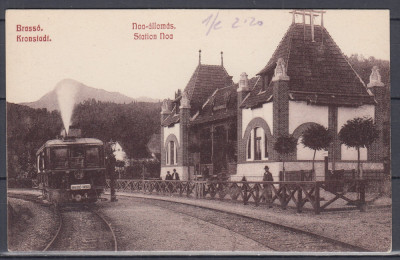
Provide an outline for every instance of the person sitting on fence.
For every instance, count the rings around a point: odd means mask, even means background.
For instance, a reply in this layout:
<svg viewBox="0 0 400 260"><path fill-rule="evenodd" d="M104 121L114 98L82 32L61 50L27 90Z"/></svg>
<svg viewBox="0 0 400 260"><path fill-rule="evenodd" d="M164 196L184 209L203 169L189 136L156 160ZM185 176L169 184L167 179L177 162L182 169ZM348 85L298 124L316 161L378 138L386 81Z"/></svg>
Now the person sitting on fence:
<svg viewBox="0 0 400 260"><path fill-rule="evenodd" d="M271 205L272 199L272 188L270 184L268 184L264 183L263 185L265 192L264 198L263 198L269 205L269 207L272 207L272 203ZM273 177L271 172L269 171L269 167L267 166L264 167L265 171L263 177L263 181L265 182L269 181L273 181Z"/></svg>
<svg viewBox="0 0 400 260"><path fill-rule="evenodd" d="M165 180L172 180L172 174L171 176L170 171L167 171L167 173L165 177Z"/></svg>
<svg viewBox="0 0 400 260"><path fill-rule="evenodd" d="M176 172L176 169L173 169L172 178L174 180L180 180L179 174Z"/></svg>

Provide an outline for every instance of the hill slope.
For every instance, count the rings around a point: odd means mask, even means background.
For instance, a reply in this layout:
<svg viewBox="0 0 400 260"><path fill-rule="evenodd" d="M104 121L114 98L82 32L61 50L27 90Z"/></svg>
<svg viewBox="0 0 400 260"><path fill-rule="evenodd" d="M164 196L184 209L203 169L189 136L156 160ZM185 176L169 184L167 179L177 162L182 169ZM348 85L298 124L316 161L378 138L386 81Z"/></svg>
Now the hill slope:
<svg viewBox="0 0 400 260"><path fill-rule="evenodd" d="M77 81L70 79L65 79L60 82L57 85L54 89L46 94L41 98L34 102L20 103L20 105L24 105L28 106L32 108L45 108L50 111L59 110L56 91L58 87L64 84L66 84L77 87L77 91L75 101L75 105L87 100L95 99L96 101L117 103L116 104L130 103L134 101L157 102L159 101L154 99L143 97L136 99L129 97L117 92L112 92L87 86Z"/></svg>

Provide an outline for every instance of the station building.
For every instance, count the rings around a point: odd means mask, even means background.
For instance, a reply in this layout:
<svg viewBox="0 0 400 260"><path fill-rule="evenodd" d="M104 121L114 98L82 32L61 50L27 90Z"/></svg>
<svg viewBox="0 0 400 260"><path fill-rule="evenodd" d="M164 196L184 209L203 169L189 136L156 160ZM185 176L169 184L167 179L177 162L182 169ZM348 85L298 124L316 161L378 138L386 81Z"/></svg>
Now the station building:
<svg viewBox="0 0 400 260"><path fill-rule="evenodd" d="M166 172L175 169L179 172L182 180L195 179L206 166L211 174L226 176L231 180L239 180L244 176L249 180L262 180L265 165L269 166L275 180L278 180L284 159L286 171L299 170L311 170L313 151L301 145L302 134L310 125L319 124L329 129L333 137L333 141L327 151L318 151L316 155L315 171L317 180L324 180L324 157L328 157L330 169L357 169L357 151L341 144L338 138L338 133L343 125L349 120L358 117L370 117L374 119L380 132L378 140L368 149L361 149L362 169L383 169L383 159L388 156L389 148L384 145L382 129L384 121L388 114L384 101L389 88L383 84L377 67L371 68L370 82L366 84L352 67L323 24L323 11L293 11L293 21L269 61L255 77L249 79L245 72L241 73L239 82L235 84L223 65L222 51L220 65L206 65L201 63L201 50L199 54L199 63L183 92L178 94L173 100L164 100L161 113L161 176L164 180ZM299 141L295 153L284 156L276 152L272 147L280 135L291 135ZM311 18L307 24L306 17L321 15L320 24L314 24ZM295 20L299 13L301 20Z"/></svg>

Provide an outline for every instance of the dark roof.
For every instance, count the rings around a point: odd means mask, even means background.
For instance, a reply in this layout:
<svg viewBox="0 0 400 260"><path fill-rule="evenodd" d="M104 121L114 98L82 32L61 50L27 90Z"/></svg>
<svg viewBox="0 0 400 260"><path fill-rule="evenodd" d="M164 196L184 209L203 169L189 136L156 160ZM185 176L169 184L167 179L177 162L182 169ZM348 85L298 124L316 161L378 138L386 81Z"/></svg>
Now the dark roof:
<svg viewBox="0 0 400 260"><path fill-rule="evenodd" d="M221 120L237 116L237 84L227 87L218 89L210 96L202 107L197 114L193 116L192 120L192 124L199 124L214 121Z"/></svg>
<svg viewBox="0 0 400 260"><path fill-rule="evenodd" d="M249 108L256 107L264 103L273 101L272 100L272 88L268 88L264 91L263 92L262 85L262 81L260 77L258 76L259 77L254 77L249 80L249 86L251 90L247 97L245 97L245 99L242 103L241 108Z"/></svg>
<svg viewBox="0 0 400 260"><path fill-rule="evenodd" d="M103 145L103 143L101 140L93 138L72 138L70 139L55 139L46 141L46 143L38 150L37 154L41 152L45 147L55 147L59 146L76 145Z"/></svg>
<svg viewBox="0 0 400 260"><path fill-rule="evenodd" d="M207 99L215 90L219 88L223 88L232 84L233 82L231 78L223 66L217 65L209 65L199 64L195 70L187 85L186 86L184 91L187 91L190 102L192 115L202 106Z"/></svg>
<svg viewBox="0 0 400 260"><path fill-rule="evenodd" d="M196 68L184 90L187 91L190 102L191 108L191 115L193 116L202 106L213 93L218 89L224 88L233 84L232 78L227 72L223 66L217 65L211 65L199 64ZM162 123L162 126L170 126L174 124L179 122L180 119L176 107L180 105L181 95L174 100L175 107L172 111L171 115L166 118Z"/></svg>
<svg viewBox="0 0 400 260"><path fill-rule="evenodd" d="M180 117L178 113L177 115L176 108L175 106L171 113L161 124L163 126L171 126L180 121Z"/></svg>
<svg viewBox="0 0 400 260"><path fill-rule="evenodd" d="M359 76L353 69L340 49L329 34L325 28L315 25L315 42L311 42L311 25L292 24L284 36L267 64L257 75L269 74L273 71L279 58L283 58L287 67L287 74L290 78L289 85L289 90L294 100L302 100L311 94L319 97L318 99L330 104L351 104L352 100L357 100L357 103L363 103L374 104L374 100L373 96L369 95L364 83ZM256 103L251 97L243 102L242 107L250 107ZM336 96L332 99L328 97Z"/></svg>

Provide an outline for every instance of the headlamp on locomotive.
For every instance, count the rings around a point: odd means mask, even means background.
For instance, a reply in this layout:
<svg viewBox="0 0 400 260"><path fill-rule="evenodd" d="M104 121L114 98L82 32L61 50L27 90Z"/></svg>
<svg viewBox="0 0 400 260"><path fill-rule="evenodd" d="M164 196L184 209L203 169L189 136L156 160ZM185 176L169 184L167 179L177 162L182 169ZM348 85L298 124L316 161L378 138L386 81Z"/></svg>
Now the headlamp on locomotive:
<svg viewBox="0 0 400 260"><path fill-rule="evenodd" d="M105 174L104 145L102 141L94 138L80 138L80 129L70 129L68 137L64 131L64 137L60 139L48 140L37 152L37 165L39 185L45 198L52 202L58 203L87 201L88 202L95 202L103 192L106 184Z"/></svg>

